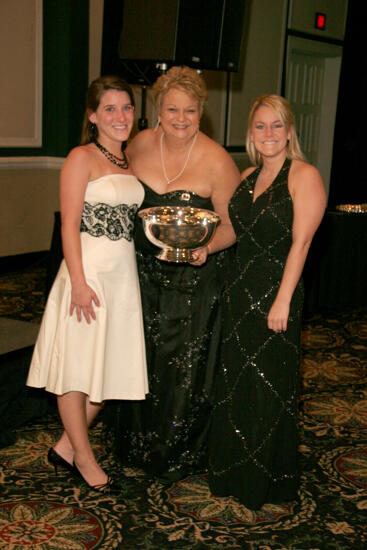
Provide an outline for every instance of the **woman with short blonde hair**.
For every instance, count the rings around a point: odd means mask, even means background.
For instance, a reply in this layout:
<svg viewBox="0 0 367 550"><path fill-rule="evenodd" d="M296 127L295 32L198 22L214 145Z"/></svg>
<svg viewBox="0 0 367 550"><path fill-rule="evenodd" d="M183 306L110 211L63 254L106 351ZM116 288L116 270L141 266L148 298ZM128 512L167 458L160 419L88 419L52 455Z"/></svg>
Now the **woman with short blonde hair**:
<svg viewBox="0 0 367 550"><path fill-rule="evenodd" d="M173 88L176 88L185 92L190 95L194 96L198 101L200 116L202 115L204 105L207 99L207 91L205 82L202 76L195 70L185 66L173 66L167 73L160 76L152 87L156 108L159 113L161 107L163 98L168 91Z"/></svg>
<svg viewBox="0 0 367 550"><path fill-rule="evenodd" d="M240 180L238 170L230 156L222 147L200 131L199 126L206 95L205 81L194 69L187 67L173 67L157 79L153 87L159 123L158 128L141 131L130 143L127 150L135 173L144 186L145 196L142 209L157 206L174 206L213 210L219 214L221 222L210 245L192 252L195 257L192 264L164 262L156 258L158 249L147 241L140 224L137 225L136 242L146 335L148 371L150 393L145 404L122 403L110 416L110 424L115 427L115 446L118 454L124 462L140 465L165 482L176 480L190 473L207 470L207 438L214 399L212 390L216 373L220 336L221 306L221 294L224 282L222 268L229 260L225 252L219 256L216 252L234 243L235 236L228 215L228 202ZM126 419L130 419L131 430L119 429Z"/></svg>

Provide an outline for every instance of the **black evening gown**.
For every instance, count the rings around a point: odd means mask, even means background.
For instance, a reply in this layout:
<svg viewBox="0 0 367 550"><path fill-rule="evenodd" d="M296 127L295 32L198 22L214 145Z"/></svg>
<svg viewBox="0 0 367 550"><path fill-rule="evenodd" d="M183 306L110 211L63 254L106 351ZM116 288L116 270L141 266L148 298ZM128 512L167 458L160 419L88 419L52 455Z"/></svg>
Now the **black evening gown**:
<svg viewBox="0 0 367 550"><path fill-rule="evenodd" d="M213 404L213 385L218 359L221 319L221 297L223 286L222 265L227 253L210 256L206 264L200 267L161 261L155 257L158 249L146 239L140 218L136 222L136 247L144 317L149 385L149 393L145 401L132 403L126 402L107 404L106 420L112 429L113 444L115 451L123 463L143 466L146 471L167 483L181 478L190 473L208 470L207 445L208 432ZM176 190L160 195L144 184L145 198L140 209L164 205L197 207L213 210L211 200L183 190Z"/></svg>
<svg viewBox="0 0 367 550"><path fill-rule="evenodd" d="M237 189L230 203L230 215L237 237L235 268L224 292L224 318L221 357L216 384L216 400L210 438L210 467L209 472L210 488L214 494L235 496L250 509L257 510L265 503L280 503L296 499L298 486L297 471L297 384L300 358L301 314L303 298L302 281L298 284L293 295L287 331L283 333L275 333L267 328L267 316L278 289L292 241L293 204L288 188L288 175L291 162L287 159L270 187L253 203L254 187L261 168L257 168Z"/></svg>

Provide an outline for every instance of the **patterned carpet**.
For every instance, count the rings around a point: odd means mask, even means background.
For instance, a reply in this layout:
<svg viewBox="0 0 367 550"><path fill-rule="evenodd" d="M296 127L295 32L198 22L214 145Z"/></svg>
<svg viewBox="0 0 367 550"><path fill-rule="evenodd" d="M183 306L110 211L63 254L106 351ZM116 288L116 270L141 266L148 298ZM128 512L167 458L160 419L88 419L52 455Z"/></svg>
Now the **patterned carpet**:
<svg viewBox="0 0 367 550"><path fill-rule="evenodd" d="M192 476L167 488L147 477L140 470L126 469L122 472L109 453L108 445L102 443L100 422L92 430L92 441L99 460L111 473L118 476L122 487L121 495L115 497L94 495L62 471L57 478L45 459L49 448L61 433L58 418L52 408L48 415L17 429L15 444L0 449L0 549L83 549L161 550L167 548L196 550L211 549L288 550L343 550L367 548L367 359L367 311L363 310L336 315L316 315L305 321L303 333L304 351L300 408L300 458L301 484L298 501L285 506L266 505L260 511L252 512L231 498L217 498L210 494L205 475ZM44 268L36 267L25 272L0 276L0 315L23 320L39 320L43 309Z"/></svg>

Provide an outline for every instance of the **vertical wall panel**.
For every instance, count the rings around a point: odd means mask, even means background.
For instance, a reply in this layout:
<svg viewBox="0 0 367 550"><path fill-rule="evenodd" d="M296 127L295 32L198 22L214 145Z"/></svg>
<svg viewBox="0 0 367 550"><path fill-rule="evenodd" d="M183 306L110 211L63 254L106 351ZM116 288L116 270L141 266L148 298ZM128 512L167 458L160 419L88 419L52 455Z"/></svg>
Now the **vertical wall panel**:
<svg viewBox="0 0 367 550"><path fill-rule="evenodd" d="M0 108L1 112L0 123L0 147L32 147L42 145L42 0L1 0L0 5Z"/></svg>

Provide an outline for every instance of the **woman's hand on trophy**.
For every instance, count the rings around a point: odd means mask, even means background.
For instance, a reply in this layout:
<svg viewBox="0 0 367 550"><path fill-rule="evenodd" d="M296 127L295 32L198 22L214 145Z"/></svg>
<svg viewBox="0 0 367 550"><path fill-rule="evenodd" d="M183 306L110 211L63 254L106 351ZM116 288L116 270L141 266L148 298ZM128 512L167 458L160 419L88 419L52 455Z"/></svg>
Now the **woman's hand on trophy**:
<svg viewBox="0 0 367 550"><path fill-rule="evenodd" d="M192 259L189 263L192 265L196 266L200 266L204 264L207 260L207 258L209 254L209 249L208 245L203 247L199 248L192 251Z"/></svg>

